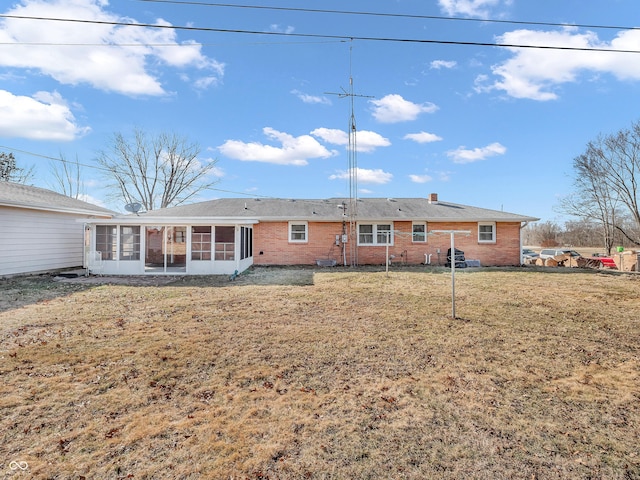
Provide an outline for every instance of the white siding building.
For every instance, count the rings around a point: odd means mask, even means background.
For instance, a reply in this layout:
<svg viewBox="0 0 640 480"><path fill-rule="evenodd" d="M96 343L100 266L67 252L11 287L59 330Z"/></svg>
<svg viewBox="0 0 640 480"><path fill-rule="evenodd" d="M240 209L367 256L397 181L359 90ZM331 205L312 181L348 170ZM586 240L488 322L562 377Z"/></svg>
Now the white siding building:
<svg viewBox="0 0 640 480"><path fill-rule="evenodd" d="M84 225L79 219L109 218L115 213L107 209L65 196L49 190L20 184L0 181L0 277L19 274L33 274L83 266L85 250L83 239Z"/></svg>

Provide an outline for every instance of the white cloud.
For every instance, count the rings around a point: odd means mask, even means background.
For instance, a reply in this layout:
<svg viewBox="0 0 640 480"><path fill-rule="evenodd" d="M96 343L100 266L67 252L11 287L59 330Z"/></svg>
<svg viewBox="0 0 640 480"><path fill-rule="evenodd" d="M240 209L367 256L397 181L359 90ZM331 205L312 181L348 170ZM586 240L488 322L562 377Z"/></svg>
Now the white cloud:
<svg viewBox="0 0 640 480"><path fill-rule="evenodd" d="M460 147L455 150L447 152L447 156L451 158L454 163L461 164L471 163L485 159L492 156L503 155L507 149L499 143L496 142L481 148L468 149L464 147Z"/></svg>
<svg viewBox="0 0 640 480"><path fill-rule="evenodd" d="M381 169L367 169L357 168L357 175L358 183L371 184L385 184L390 182L394 175ZM345 171L339 171L329 177L330 180L343 179L350 179L350 170Z"/></svg>
<svg viewBox="0 0 640 480"><path fill-rule="evenodd" d="M502 6L503 5L511 5L511 0L438 0L440 7L447 15L452 16L462 15L470 17L488 18L490 16L491 10Z"/></svg>
<svg viewBox="0 0 640 480"><path fill-rule="evenodd" d="M425 174L426 175L420 175L413 174L409 175L409 177L412 182L422 184L427 183L433 180L434 179L430 176Z"/></svg>
<svg viewBox="0 0 640 480"><path fill-rule="evenodd" d="M310 132L312 136L313 135L321 139L326 142L331 144L344 146L348 144L348 136L346 131L338 129L331 129L322 127L324 128L318 128Z"/></svg>
<svg viewBox="0 0 640 480"><path fill-rule="evenodd" d="M581 73L599 74L608 73L621 80L640 80L640 64L630 60L629 54L618 53L557 50L526 48L508 48L514 55L506 61L492 67L492 72L497 78L492 80L489 76L479 76L476 80L476 91L483 92L499 90L514 98L524 98L542 101L558 99L557 86L578 81ZM557 31L518 30L506 33L497 39L498 43L583 48L605 48L637 50L640 44L640 31L632 30L619 33L610 43L601 41L594 32L579 33L575 28L568 27Z"/></svg>
<svg viewBox="0 0 640 480"><path fill-rule="evenodd" d="M216 177L221 178L225 176L227 174L226 173L222 168L216 167L214 166L211 170L212 175Z"/></svg>
<svg viewBox="0 0 640 480"><path fill-rule="evenodd" d="M359 152L369 153L380 147L386 147L391 145L391 142L386 138L375 132L363 130L356 132L356 150ZM312 131L311 134L319 138L328 143L336 145L347 146L349 142L348 134L345 131L337 129L319 128Z"/></svg>
<svg viewBox="0 0 640 480"><path fill-rule="evenodd" d="M139 27L133 28L115 25L30 20L5 18L0 25L0 42L13 45L4 49L0 61L0 66L7 67L37 70L63 84L75 85L88 84L97 89L116 92L130 96L145 95L157 96L166 94L159 78L150 72L147 63L153 63L179 69L194 68L203 75L204 79L196 78L195 83L201 88L218 82L223 75L224 65L202 55L200 44L190 41L178 43L175 30ZM5 12L12 15L60 18L76 18L90 21L113 22L136 22L132 19L122 17L105 10L108 2L99 0L22 0L21 4ZM163 25L171 25L160 18L157 23Z"/></svg>
<svg viewBox="0 0 640 480"><path fill-rule="evenodd" d="M79 200L95 205L107 208L110 208L100 199L87 194L82 194L78 195L78 200Z"/></svg>
<svg viewBox="0 0 640 480"><path fill-rule="evenodd" d="M403 138L407 140L411 140L421 144L426 143L430 143L439 141L443 140L443 138L435 134L422 131L418 133L407 134Z"/></svg>
<svg viewBox="0 0 640 480"><path fill-rule="evenodd" d="M325 97L306 94L297 90L292 90L291 93L299 98L303 103L312 104L321 104L330 105L331 101Z"/></svg>
<svg viewBox="0 0 640 480"><path fill-rule="evenodd" d="M285 165L303 166L308 164L308 159L315 158L326 158L336 155L336 152L330 151L320 144L316 139L309 135L304 135L297 137L281 132L269 127L264 127L263 132L267 137L280 143L279 147L256 142L248 143L236 140L229 140L217 148L222 154L230 158L243 161L252 161Z"/></svg>
<svg viewBox="0 0 640 480"><path fill-rule="evenodd" d="M277 24L271 24L269 27L270 31L280 33L292 34L296 29L292 26L282 27L281 25Z"/></svg>
<svg viewBox="0 0 640 480"><path fill-rule="evenodd" d="M430 63L430 68L433 69L443 69L441 68L451 69L457 66L457 62L455 61L435 60Z"/></svg>
<svg viewBox="0 0 640 480"><path fill-rule="evenodd" d="M4 90L0 90L0 137L23 138L38 140L71 141L86 134L91 130L87 127L80 127L70 109L62 97L56 92L37 92L33 97L21 96L16 96Z"/></svg>
<svg viewBox="0 0 640 480"><path fill-rule="evenodd" d="M438 110L437 106L429 102L422 104L418 104L405 100L401 95L395 94L390 94L379 100L370 100L370 103L374 106L373 115L376 120L382 123L395 123L415 120L421 113L432 113Z"/></svg>

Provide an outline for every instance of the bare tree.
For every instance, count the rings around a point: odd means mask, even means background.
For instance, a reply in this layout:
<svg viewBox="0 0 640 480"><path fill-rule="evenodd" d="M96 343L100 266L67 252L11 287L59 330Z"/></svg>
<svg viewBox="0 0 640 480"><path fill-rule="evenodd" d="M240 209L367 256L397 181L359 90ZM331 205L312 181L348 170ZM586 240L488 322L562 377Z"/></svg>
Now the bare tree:
<svg viewBox="0 0 640 480"><path fill-rule="evenodd" d="M184 137L169 133L162 133L152 137L139 129L134 129L133 139L127 139L120 133L116 133L112 138L109 150L100 152L98 162L108 172L109 184L116 197L122 199L125 203L140 202L147 211L182 204L200 192L216 184L218 179L211 179L216 161L202 162L197 158L201 151L199 145L190 142Z"/></svg>
<svg viewBox="0 0 640 480"><path fill-rule="evenodd" d="M78 199L84 195L85 191L82 184L80 164L77 155L75 162L71 162L66 159L63 154L60 154L60 162L51 163L51 168L53 176L53 183L50 187L56 191L72 198Z"/></svg>
<svg viewBox="0 0 640 480"><path fill-rule="evenodd" d="M620 208L618 197L606 182L607 173L604 166L600 161L601 144L605 141L601 138L594 142L590 142L585 153L575 158L573 164L575 177L574 182L575 191L561 201L560 210L567 214L578 217L586 221L597 221L600 226L602 242L607 254L610 254L614 245L616 222L616 217Z"/></svg>
<svg viewBox="0 0 640 480"><path fill-rule="evenodd" d="M544 222L538 222L530 224L526 227L526 238L525 243L528 245L538 245L544 247L551 247L559 245L559 240L562 234L562 230L559 225L554 222L548 221Z"/></svg>
<svg viewBox="0 0 640 480"><path fill-rule="evenodd" d="M26 183L33 178L33 166L28 169L21 168L17 164L15 157L12 153L6 153L2 152L0 155L0 181L4 181L18 183Z"/></svg>
<svg viewBox="0 0 640 480"><path fill-rule="evenodd" d="M581 218L596 220L601 224L604 244L609 254L615 240L614 230L619 231L631 244L640 245L640 240L636 232L640 231L640 205L638 197L638 190L640 179L640 122L635 122L630 128L621 130L614 134L599 137L588 144L585 153L574 159L574 167L576 176L574 193L563 202L561 209L565 212ZM629 216L634 223L630 229L628 223L622 220Z"/></svg>

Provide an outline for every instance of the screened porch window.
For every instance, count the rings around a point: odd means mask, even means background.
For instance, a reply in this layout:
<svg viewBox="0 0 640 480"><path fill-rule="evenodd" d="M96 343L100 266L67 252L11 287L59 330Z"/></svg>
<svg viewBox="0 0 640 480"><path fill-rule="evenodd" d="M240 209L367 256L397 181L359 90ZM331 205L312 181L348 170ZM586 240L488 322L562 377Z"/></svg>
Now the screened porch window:
<svg viewBox="0 0 640 480"><path fill-rule="evenodd" d="M211 226L192 226L191 253L191 260L201 261L202 260L211 260Z"/></svg>
<svg viewBox="0 0 640 480"><path fill-rule="evenodd" d="M96 225L96 250L102 253L102 260L115 260L117 251L117 226L103 225Z"/></svg>
<svg viewBox="0 0 640 480"><path fill-rule="evenodd" d="M253 255L252 251L253 235L253 228L249 227L241 227L241 260L252 257Z"/></svg>
<svg viewBox="0 0 640 480"><path fill-rule="evenodd" d="M235 251L235 227L231 226L217 226L215 229L215 260L230 261L235 259L234 253Z"/></svg>
<svg viewBox="0 0 640 480"><path fill-rule="evenodd" d="M120 260L140 260L140 226L120 226Z"/></svg>

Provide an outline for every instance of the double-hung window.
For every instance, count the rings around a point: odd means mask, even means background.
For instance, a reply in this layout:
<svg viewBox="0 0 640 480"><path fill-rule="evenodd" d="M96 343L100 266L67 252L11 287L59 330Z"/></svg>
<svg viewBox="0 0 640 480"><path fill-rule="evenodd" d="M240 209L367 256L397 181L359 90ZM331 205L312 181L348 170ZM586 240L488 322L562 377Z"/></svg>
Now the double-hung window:
<svg viewBox="0 0 640 480"><path fill-rule="evenodd" d="M304 243L308 242L308 222L289 222L289 242L300 243Z"/></svg>
<svg viewBox="0 0 640 480"><path fill-rule="evenodd" d="M393 244L393 230L391 224L358 224L358 241L359 245L389 245Z"/></svg>
<svg viewBox="0 0 640 480"><path fill-rule="evenodd" d="M495 222L478 222L478 243L496 243L496 226Z"/></svg>
<svg viewBox="0 0 640 480"><path fill-rule="evenodd" d="M412 243L427 243L427 226L425 222L414 222L412 226Z"/></svg>

